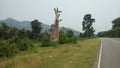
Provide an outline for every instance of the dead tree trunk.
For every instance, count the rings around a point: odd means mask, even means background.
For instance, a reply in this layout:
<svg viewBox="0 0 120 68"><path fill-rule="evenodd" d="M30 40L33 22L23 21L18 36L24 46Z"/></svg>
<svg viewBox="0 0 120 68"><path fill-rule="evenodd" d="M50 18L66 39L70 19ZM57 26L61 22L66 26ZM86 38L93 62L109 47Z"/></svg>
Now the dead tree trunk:
<svg viewBox="0 0 120 68"><path fill-rule="evenodd" d="M63 11L59 11L58 8L54 8L55 15L55 19L54 24L51 25L50 34L50 40L53 42L59 41L59 22L63 20L58 18L60 17L60 13Z"/></svg>

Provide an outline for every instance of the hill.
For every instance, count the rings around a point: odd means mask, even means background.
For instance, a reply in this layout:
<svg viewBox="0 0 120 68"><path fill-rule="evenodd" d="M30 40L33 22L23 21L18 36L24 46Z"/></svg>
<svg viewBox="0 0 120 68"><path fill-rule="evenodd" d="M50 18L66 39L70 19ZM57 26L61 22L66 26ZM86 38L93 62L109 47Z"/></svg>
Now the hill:
<svg viewBox="0 0 120 68"><path fill-rule="evenodd" d="M17 27L19 29L23 29L23 28L27 30L32 30L31 27L30 23L31 24L30 22L32 21L19 21L12 18L8 18L4 20L0 20L0 24L2 22L8 23L6 24ZM42 23L42 29L43 27L42 31L44 32L45 30L49 30L50 29L50 25L49 25ZM66 28L67 29L71 29L74 33L75 36L77 36L81 33L80 32L75 30L71 28L64 27L60 27L60 29Z"/></svg>
<svg viewBox="0 0 120 68"><path fill-rule="evenodd" d="M20 21L10 18L6 18L8 19L2 20L0 22L4 22L12 26L14 26L18 28L19 29L23 29L23 28L27 30L32 30L31 27L31 21ZM42 23L42 26L43 30L41 31L44 31L51 28L50 27L50 26L46 24Z"/></svg>

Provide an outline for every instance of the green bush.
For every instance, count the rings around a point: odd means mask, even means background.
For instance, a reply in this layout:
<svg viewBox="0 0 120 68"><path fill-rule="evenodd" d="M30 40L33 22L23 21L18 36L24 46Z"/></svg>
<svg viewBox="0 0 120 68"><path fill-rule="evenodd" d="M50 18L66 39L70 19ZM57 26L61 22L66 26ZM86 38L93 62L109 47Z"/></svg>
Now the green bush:
<svg viewBox="0 0 120 68"><path fill-rule="evenodd" d="M15 55L16 52L17 54L17 52L31 49L34 49L34 46L32 41L28 39L24 38L25 39L21 39L17 37L13 37L13 39L12 37L10 41L10 39L8 40L0 40L0 57L9 57Z"/></svg>
<svg viewBox="0 0 120 68"><path fill-rule="evenodd" d="M77 38L75 37L73 37L61 36L59 40L60 45L61 44L72 43L76 43L77 42Z"/></svg>
<svg viewBox="0 0 120 68"><path fill-rule="evenodd" d="M15 44L10 44L9 41L3 40L1 41L0 39L0 57L9 57L15 55L16 52L18 52L18 50Z"/></svg>
<svg viewBox="0 0 120 68"><path fill-rule="evenodd" d="M25 38L21 39L21 38L17 36L14 36L10 39L9 40L10 44L14 43L15 44L16 44L17 47L19 51L29 50L30 49L34 49L34 47L33 42L29 39Z"/></svg>
<svg viewBox="0 0 120 68"><path fill-rule="evenodd" d="M118 27L111 29L111 30L99 32L98 35L100 37L120 37L120 27Z"/></svg>
<svg viewBox="0 0 120 68"><path fill-rule="evenodd" d="M17 42L17 46L20 51L29 50L30 49L34 49L34 46L32 41L28 39L22 39L18 44Z"/></svg>
<svg viewBox="0 0 120 68"><path fill-rule="evenodd" d="M41 47L42 47L54 46L55 47L59 45L58 42L51 42L49 38L50 37L44 37Z"/></svg>
<svg viewBox="0 0 120 68"><path fill-rule="evenodd" d="M77 43L77 38L73 36L73 37L68 38L70 39L69 44L70 42L73 43Z"/></svg>
<svg viewBox="0 0 120 68"><path fill-rule="evenodd" d="M60 36L59 41L60 44L64 44L67 43L67 37L63 36Z"/></svg>
<svg viewBox="0 0 120 68"><path fill-rule="evenodd" d="M11 43L15 43L16 44L20 43L21 39L21 38L17 36L13 36L13 37L7 40Z"/></svg>
<svg viewBox="0 0 120 68"><path fill-rule="evenodd" d="M77 41L77 39L74 35L73 31L69 29L63 29L65 30L62 30L58 33L60 34L59 43L61 44L72 43L76 43Z"/></svg>

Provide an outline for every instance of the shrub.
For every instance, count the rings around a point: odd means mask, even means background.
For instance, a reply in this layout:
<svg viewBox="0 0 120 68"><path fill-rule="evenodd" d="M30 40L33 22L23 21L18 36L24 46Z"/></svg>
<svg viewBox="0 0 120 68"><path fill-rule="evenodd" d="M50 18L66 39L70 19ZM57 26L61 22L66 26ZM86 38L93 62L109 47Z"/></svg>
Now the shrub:
<svg viewBox="0 0 120 68"><path fill-rule="evenodd" d="M17 36L13 36L13 37L7 40L11 43L15 43L16 44L20 43L21 39L21 38Z"/></svg>
<svg viewBox="0 0 120 68"><path fill-rule="evenodd" d="M12 37L10 41L10 39L8 40L0 40L0 57L7 57L15 55L15 53L19 52L17 51L22 51L32 49L34 49L34 46L32 41L28 39L24 38L25 39L21 39L17 37L13 37L13 39Z"/></svg>
<svg viewBox="0 0 120 68"><path fill-rule="evenodd" d="M17 36L13 36L11 39L9 39L10 44L12 44L12 43L16 44L17 47L19 51L29 50L30 49L34 49L34 46L32 41L26 38L21 39L21 38Z"/></svg>
<svg viewBox="0 0 120 68"><path fill-rule="evenodd" d="M17 43L17 46L20 51L29 50L30 49L34 49L34 46L32 41L28 39L23 39L19 42L21 43Z"/></svg>
<svg viewBox="0 0 120 68"><path fill-rule="evenodd" d="M120 27L117 27L110 30L101 32L98 33L99 38L100 37L120 37Z"/></svg>
<svg viewBox="0 0 120 68"><path fill-rule="evenodd" d="M60 45L61 44L72 43L76 43L77 42L77 38L75 37L69 37L61 36L59 40Z"/></svg>
<svg viewBox="0 0 120 68"><path fill-rule="evenodd" d="M74 35L73 31L69 29L64 29L66 30L62 30L58 33L60 34L59 43L61 44L72 43L76 43L77 41L77 39Z"/></svg>
<svg viewBox="0 0 120 68"><path fill-rule="evenodd" d="M0 42L0 57L9 57L15 55L15 53L19 50L17 49L15 44L10 44L9 41L3 40L1 41Z"/></svg>
<svg viewBox="0 0 120 68"><path fill-rule="evenodd" d="M45 47L52 46L58 46L59 45L58 42L51 42L49 38L50 37L44 37L41 47Z"/></svg>
<svg viewBox="0 0 120 68"><path fill-rule="evenodd" d="M64 44L67 43L67 37L63 36L60 36L59 41L60 44Z"/></svg>
<svg viewBox="0 0 120 68"><path fill-rule="evenodd" d="M69 43L77 43L77 38L75 37L70 37L69 40L70 40Z"/></svg>

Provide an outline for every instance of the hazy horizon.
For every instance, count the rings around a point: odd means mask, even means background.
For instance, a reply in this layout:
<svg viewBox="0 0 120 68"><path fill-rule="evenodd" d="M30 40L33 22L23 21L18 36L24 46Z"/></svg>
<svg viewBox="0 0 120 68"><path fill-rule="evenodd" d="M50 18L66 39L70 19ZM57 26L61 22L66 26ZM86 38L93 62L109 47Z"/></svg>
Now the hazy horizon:
<svg viewBox="0 0 120 68"><path fill-rule="evenodd" d="M60 17L64 21L60 22L60 26L62 26L69 27L81 32L82 30L82 23L84 15L89 14L91 14L93 19L94 17L96 20L95 24L94 22L94 27L96 31L97 32L111 29L112 25L111 21L118 17L120 17L120 1L118 0L94 0L90 1L86 0L75 0L77 1L69 0L59 0L61 1L55 0L50 0L52 1L44 0L0 0L0 20L2 20L8 18L12 18L21 21L31 21L35 19L37 19L42 22L46 24L51 25L53 22L54 24L54 12L53 8L57 8L56 7L63 11Z"/></svg>

